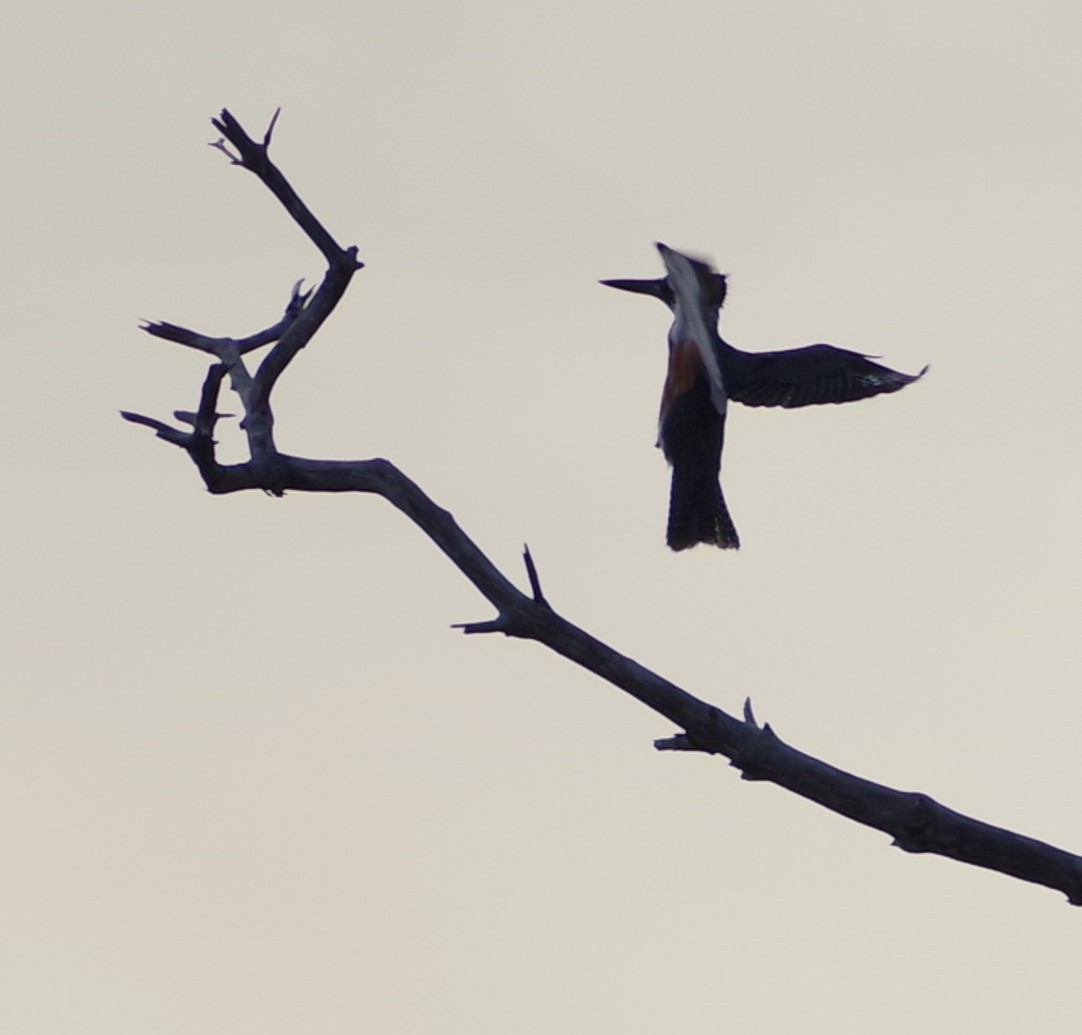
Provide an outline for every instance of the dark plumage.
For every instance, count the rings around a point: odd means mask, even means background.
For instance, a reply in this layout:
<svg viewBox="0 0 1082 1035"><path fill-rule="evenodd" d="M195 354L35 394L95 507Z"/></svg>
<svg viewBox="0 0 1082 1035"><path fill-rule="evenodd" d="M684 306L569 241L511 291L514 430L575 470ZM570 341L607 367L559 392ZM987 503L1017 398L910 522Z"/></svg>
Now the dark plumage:
<svg viewBox="0 0 1082 1035"><path fill-rule="evenodd" d="M702 542L725 548L739 548L739 539L722 495L719 479L727 404L730 399L748 406L795 408L809 405L849 402L899 390L924 375L927 366L914 376L894 371L861 354L826 344L764 353L744 353L725 342L717 332L717 322L727 291L726 277L703 263L658 243L668 276L653 280L604 280L601 284L659 298L673 311L674 321L669 333L669 361L659 420L659 444L673 470L667 540L670 547L678 551Z"/></svg>
<svg viewBox="0 0 1082 1035"><path fill-rule="evenodd" d="M851 402L898 390L923 376L927 366L915 375L900 373L876 363L866 356L827 344L814 344L790 350L761 353L745 353L723 342L722 369L730 399L748 406L796 408L809 405Z"/></svg>
<svg viewBox="0 0 1082 1035"><path fill-rule="evenodd" d="M724 436L724 415L719 413L711 401L707 379L700 377L686 390L676 395L664 409L660 420L659 441L672 470L667 536L668 545L675 550L682 550L702 542L713 543L724 548L739 548L739 537L728 511L719 482L719 474Z"/></svg>

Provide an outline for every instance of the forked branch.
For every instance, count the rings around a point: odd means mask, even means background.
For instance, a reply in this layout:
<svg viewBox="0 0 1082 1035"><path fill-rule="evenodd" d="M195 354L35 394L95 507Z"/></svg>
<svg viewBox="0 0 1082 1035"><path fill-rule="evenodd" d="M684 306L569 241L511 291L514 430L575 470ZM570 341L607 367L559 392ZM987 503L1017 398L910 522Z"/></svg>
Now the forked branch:
<svg viewBox="0 0 1082 1035"><path fill-rule="evenodd" d="M930 852L1062 891L1072 904L1082 904L1082 857L951 811L924 794L896 791L845 772L786 745L768 725L758 725L748 700L741 720L701 700L612 649L557 614L543 596L537 568L528 550L524 558L530 593L521 592L456 524L455 519L387 460L323 461L281 455L274 445L270 395L275 382L341 299L360 263L355 248L342 249L308 209L267 154L277 114L260 144L252 140L227 110L214 123L226 139L215 144L235 163L253 172L275 196L327 260L327 272L318 290L302 294L298 282L281 321L243 340L209 336L169 323L149 323L143 327L151 335L214 355L195 413L179 411L174 416L190 427L178 428L154 418L125 411L124 419L152 428L159 437L186 450L212 494L258 488L280 496L284 491L377 493L418 525L495 609L496 618L459 626L467 633L495 632L536 641L609 682L674 723L683 733L654 743L659 750L689 750L724 755L746 780L768 780L853 820L891 835L895 845L909 852ZM240 399L250 455L246 463L219 465L213 441L220 385L227 374ZM274 344L254 375L249 373L243 357L258 347Z"/></svg>

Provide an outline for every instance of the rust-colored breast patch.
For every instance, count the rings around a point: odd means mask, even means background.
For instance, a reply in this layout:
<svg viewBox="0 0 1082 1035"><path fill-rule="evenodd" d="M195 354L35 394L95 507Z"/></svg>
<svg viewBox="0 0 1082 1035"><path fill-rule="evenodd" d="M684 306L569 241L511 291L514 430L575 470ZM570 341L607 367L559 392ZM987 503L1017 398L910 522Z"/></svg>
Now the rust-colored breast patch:
<svg viewBox="0 0 1082 1035"><path fill-rule="evenodd" d="M686 341L670 347L668 370L661 403L660 414L664 416L675 397L691 389L698 380L706 377L707 373L699 350L693 342Z"/></svg>

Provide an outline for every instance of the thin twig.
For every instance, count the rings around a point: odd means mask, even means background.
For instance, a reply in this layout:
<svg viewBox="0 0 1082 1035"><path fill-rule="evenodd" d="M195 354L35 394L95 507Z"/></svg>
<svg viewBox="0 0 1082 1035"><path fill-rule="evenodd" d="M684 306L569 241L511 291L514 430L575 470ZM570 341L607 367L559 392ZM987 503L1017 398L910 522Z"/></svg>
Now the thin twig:
<svg viewBox="0 0 1082 1035"><path fill-rule="evenodd" d="M534 603L545 607L549 606L543 595L537 570L528 545L524 545L524 550L523 557L529 580Z"/></svg>
<svg viewBox="0 0 1082 1035"><path fill-rule="evenodd" d="M169 322L144 321L140 328L153 336L216 356L224 345L231 344L242 355L277 341L293 324L301 314L307 301L311 297L312 291L300 292L304 280L299 280L293 285L289 302L285 308L283 317L272 326L239 339L228 337L212 337Z"/></svg>
<svg viewBox="0 0 1082 1035"><path fill-rule="evenodd" d="M191 440L191 433L168 425L157 419L130 411L120 411L120 415L124 420L151 428L156 432L157 437L185 449L189 448Z"/></svg>

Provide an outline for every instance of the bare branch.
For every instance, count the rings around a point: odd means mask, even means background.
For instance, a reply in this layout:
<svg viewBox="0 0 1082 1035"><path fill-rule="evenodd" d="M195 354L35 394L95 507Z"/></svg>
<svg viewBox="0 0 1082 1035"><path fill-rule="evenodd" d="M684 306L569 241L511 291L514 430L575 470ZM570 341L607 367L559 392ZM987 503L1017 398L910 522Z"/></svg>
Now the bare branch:
<svg viewBox="0 0 1082 1035"><path fill-rule="evenodd" d="M262 477L272 478L278 466L270 399L275 383L296 354L308 343L344 295L355 272L362 268L355 245L343 250L311 212L267 155L278 113L273 118L261 145L252 140L228 110L223 109L219 118L211 121L237 150L235 156L221 142L219 147L231 160L254 173L277 198L327 259L328 268L317 291L300 293L301 281L296 282L282 321L246 339L211 337L168 322L149 322L142 328L152 335L212 354L228 367L233 389L240 395L245 413L241 426L247 434L251 458L250 464L262 472ZM242 359L244 353L276 341L254 376L250 375Z"/></svg>
<svg viewBox="0 0 1082 1035"><path fill-rule="evenodd" d="M312 292L301 292L302 280L298 280L292 288L290 300L285 309L283 317L274 325L241 339L208 336L173 323L146 321L141 325L141 329L156 337L187 346L216 356L225 345L232 345L242 355L276 341L290 328L300 315Z"/></svg>
<svg viewBox="0 0 1082 1035"><path fill-rule="evenodd" d="M331 264L315 294L280 337L277 343L261 363L254 381L249 417L256 415L270 426L274 423L270 410L270 396L277 379L300 350L305 347L343 297L355 272L364 266L356 260L357 249L355 245L339 256L337 261Z"/></svg>
<svg viewBox="0 0 1082 1035"><path fill-rule="evenodd" d="M174 418L188 425L195 425L199 414L190 411L180 410L174 410L173 413ZM230 413L214 413L215 420L222 419L233 418L237 415Z"/></svg>
<svg viewBox="0 0 1082 1035"><path fill-rule="evenodd" d="M466 623L456 623L451 627L462 630L465 634L480 634L501 632L510 635L509 626L501 617L496 619L482 622Z"/></svg>
<svg viewBox="0 0 1082 1035"><path fill-rule="evenodd" d="M357 491L380 494L417 524L499 612L494 620L457 626L467 633L501 632L510 636L535 640L625 691L684 730L683 735L656 743L659 749L707 752L727 756L745 779L770 781L846 817L892 835L893 843L906 851L934 853L1063 891L1072 904L1082 904L1082 857L954 812L923 794L898 791L852 775L790 747L778 738L769 724L758 728L748 708L744 722L697 698L602 643L554 612L551 608L519 591L500 573L446 512L433 503L414 483L386 460L339 462L282 457L279 486L286 490L325 492ZM211 491L228 491L255 486L238 482Z"/></svg>
<svg viewBox="0 0 1082 1035"><path fill-rule="evenodd" d="M230 155L232 161L254 173L274 194L292 217L323 254L330 266L340 264L349 251L342 249L302 201L269 157L269 143L281 109L276 110L261 145L252 140L228 109L223 109L218 117L211 122L236 149L237 156ZM363 264L355 262L356 250L351 249L355 267L359 269ZM220 149L229 154L222 144Z"/></svg>
<svg viewBox="0 0 1082 1035"><path fill-rule="evenodd" d="M263 142L263 147L264 151L268 150L270 145L274 130L282 110L280 106L275 111L264 135Z"/></svg>
<svg viewBox="0 0 1082 1035"><path fill-rule="evenodd" d="M234 158L222 142L219 148L262 180L325 255L329 270L314 297L305 296L255 376L248 375L237 340L207 338L171 324L150 324L147 332L214 354L220 360L209 369L190 433L151 418L123 412L124 419L152 428L160 438L186 449L212 494L258 489L280 496L286 491L371 493L382 496L416 524L491 604L497 613L493 619L457 626L467 633L499 632L540 643L610 683L663 716L684 732L654 743L658 750L702 752L727 756L745 779L770 781L846 817L891 835L894 844L907 852L930 852L1062 891L1072 904L1082 904L1082 857L954 812L922 794L898 791L852 775L786 745L767 723L759 727L749 699L745 700L742 721L697 698L586 633L556 613L543 597L536 567L528 548L523 554L531 595L522 592L500 571L444 510L387 460L321 461L279 454L273 444L270 393L276 379L332 311L359 267L355 247L342 252L266 156L277 114L259 146L251 140L226 110L215 123L238 152ZM215 460L213 438L220 385L227 372L241 399L251 455L249 462L225 467Z"/></svg>
<svg viewBox="0 0 1082 1035"><path fill-rule="evenodd" d="M547 607L548 605L543 595L537 570L530 551L528 545L525 544L523 557L531 588L533 599L536 604L542 605Z"/></svg>
<svg viewBox="0 0 1082 1035"><path fill-rule="evenodd" d="M215 364L209 368L202 390L199 409L193 422L196 436L211 441L217 419L222 416L215 411L221 384L228 367L224 364Z"/></svg>
<svg viewBox="0 0 1082 1035"><path fill-rule="evenodd" d="M155 430L157 437L185 449L189 448L192 437L191 433L172 427L157 419L128 411L120 411L120 416L127 421L149 427Z"/></svg>
<svg viewBox="0 0 1082 1035"><path fill-rule="evenodd" d="M685 734L678 734L672 737L659 739L655 740L653 745L656 750L661 751L671 751L700 752L700 747L696 744Z"/></svg>
<svg viewBox="0 0 1082 1035"><path fill-rule="evenodd" d="M234 162L253 172L274 195L324 256L328 266L324 279L314 296L280 337L277 344L263 361L253 382L251 396L247 406L246 428L260 428L260 448L263 453L273 449L272 431L273 419L270 409L270 396L277 379L295 356L311 339L344 294L353 276L364 264L357 259L357 247L341 248L301 199L269 157L269 144L278 116L276 111L261 145L253 141L229 111L224 108L219 117L211 121L238 152Z"/></svg>

